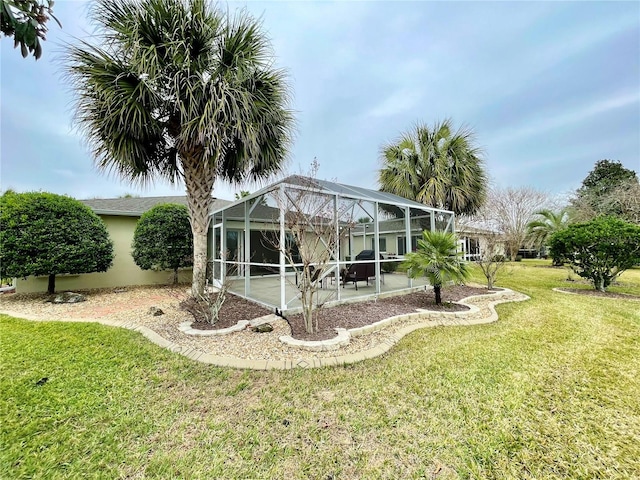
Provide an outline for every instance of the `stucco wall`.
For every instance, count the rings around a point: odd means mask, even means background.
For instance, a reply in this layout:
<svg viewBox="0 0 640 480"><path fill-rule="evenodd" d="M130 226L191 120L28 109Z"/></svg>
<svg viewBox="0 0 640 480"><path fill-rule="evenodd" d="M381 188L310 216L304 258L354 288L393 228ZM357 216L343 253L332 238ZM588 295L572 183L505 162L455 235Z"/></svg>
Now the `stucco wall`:
<svg viewBox="0 0 640 480"><path fill-rule="evenodd" d="M77 290L85 289L137 285L167 284L172 282L173 275L171 271L152 272L140 269L135 263L131 255L133 236L138 217L101 215L114 245L114 259L112 267L106 272L75 275L62 275L56 276L56 291ZM16 293L43 292L47 291L48 277L29 277L25 279L18 279L16 285ZM179 273L179 281L184 282L191 282L191 269L185 269Z"/></svg>

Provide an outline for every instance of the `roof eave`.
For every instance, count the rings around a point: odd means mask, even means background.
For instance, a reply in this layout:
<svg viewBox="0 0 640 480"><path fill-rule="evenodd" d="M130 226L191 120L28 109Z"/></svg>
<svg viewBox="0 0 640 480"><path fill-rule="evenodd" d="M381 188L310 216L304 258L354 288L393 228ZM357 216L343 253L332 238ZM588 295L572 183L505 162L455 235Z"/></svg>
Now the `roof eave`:
<svg viewBox="0 0 640 480"><path fill-rule="evenodd" d="M120 216L139 217L145 212L126 211L109 210L101 209L96 209L90 206L94 212L99 215Z"/></svg>

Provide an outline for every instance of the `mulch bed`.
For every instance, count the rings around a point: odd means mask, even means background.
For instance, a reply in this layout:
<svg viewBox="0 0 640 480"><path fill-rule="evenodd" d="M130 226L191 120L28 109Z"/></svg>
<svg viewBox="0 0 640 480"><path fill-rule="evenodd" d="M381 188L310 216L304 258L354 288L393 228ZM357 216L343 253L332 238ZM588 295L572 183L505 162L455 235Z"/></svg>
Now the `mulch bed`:
<svg viewBox="0 0 640 480"><path fill-rule="evenodd" d="M255 303L228 293L219 314L219 320L214 325L204 322L202 318L196 318L191 328L203 330L214 330L227 328L235 325L241 320L249 320L273 313L273 311L266 308Z"/></svg>
<svg viewBox="0 0 640 480"><path fill-rule="evenodd" d="M486 288L477 288L465 286L453 286L442 289L442 305L436 305L433 291L419 292L371 301L352 303L319 310L318 333L308 334L305 329L302 314L288 316L287 320L291 328L293 337L302 340L325 340L336 336L335 328L356 328L371 324L392 316L416 312L416 308L452 312L470 310L464 305L448 303L458 301L469 296L489 293Z"/></svg>
<svg viewBox="0 0 640 480"><path fill-rule="evenodd" d="M640 300L640 296L636 295L608 292L603 292L593 289L562 288L557 289L559 290L571 293L588 296L599 297L607 298L630 299Z"/></svg>
<svg viewBox="0 0 640 480"><path fill-rule="evenodd" d="M489 293L487 289L464 286L453 286L442 289L442 305L436 305L433 291L419 292L372 301L352 303L319 310L319 332L312 334L308 334L305 329L302 314L297 314L285 317L291 328L293 337L302 340L322 340L332 338L336 336L335 328L358 328L397 315L415 312L417 308L439 311L455 312L469 310L466 306L453 303L469 296ZM239 320L248 320L269 314L273 312L252 302L233 295L228 294L220 313L220 319L214 326L204 322L196 322L192 324L193 328L205 330L220 329L236 325Z"/></svg>

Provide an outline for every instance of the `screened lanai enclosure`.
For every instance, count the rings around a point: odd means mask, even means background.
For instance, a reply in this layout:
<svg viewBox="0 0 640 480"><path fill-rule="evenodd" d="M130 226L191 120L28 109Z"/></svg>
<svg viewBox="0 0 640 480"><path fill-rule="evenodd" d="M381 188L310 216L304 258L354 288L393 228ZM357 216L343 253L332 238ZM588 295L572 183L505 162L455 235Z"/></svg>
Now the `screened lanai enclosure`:
<svg viewBox="0 0 640 480"><path fill-rule="evenodd" d="M306 295L312 291L312 303L327 305L358 299L373 298L424 287L427 283L425 279L410 279L398 269L406 252L414 251L423 230L438 230L454 232L454 212L429 207L391 194L332 182L293 175L212 213L210 236L210 259L212 284L218 287L225 284L231 292L269 307L298 312L309 299Z"/></svg>

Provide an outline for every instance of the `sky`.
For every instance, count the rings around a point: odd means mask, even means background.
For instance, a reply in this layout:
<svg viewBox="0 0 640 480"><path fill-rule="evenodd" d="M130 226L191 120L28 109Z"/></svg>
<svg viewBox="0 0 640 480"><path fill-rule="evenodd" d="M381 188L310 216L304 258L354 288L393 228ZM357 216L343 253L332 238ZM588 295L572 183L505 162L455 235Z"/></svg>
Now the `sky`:
<svg viewBox="0 0 640 480"><path fill-rule="evenodd" d="M284 174L307 172L314 157L321 164L317 177L376 190L381 149L418 123L431 125L446 118L473 129L492 183L499 187L531 186L553 195L565 195L578 187L598 159L612 159L640 173L640 2L389 2L297 2L235 2L218 4L232 11L242 7L262 19L264 32L271 38L276 65L288 71L297 129ZM42 59L23 58L8 37L0 41L0 188L21 191L43 190L82 198L110 198L129 193L144 196L184 194L184 186L159 182L141 187L97 170L82 136L73 125L73 93L64 80L61 62L65 44L90 37L94 28L87 19L88 1L57 0L54 11L64 28L51 21ZM261 185L232 186L216 182L213 195L230 200L240 189L253 191Z"/></svg>

